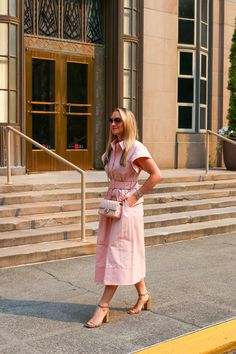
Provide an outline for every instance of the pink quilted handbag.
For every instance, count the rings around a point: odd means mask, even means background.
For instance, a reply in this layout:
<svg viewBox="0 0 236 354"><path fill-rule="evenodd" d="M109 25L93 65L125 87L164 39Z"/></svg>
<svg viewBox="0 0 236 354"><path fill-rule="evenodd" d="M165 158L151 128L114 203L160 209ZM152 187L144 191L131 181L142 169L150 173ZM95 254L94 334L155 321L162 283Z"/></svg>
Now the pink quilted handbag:
<svg viewBox="0 0 236 354"><path fill-rule="evenodd" d="M99 214L110 218L118 219L121 217L122 207L123 203L115 200L113 200L103 199L99 207L98 212Z"/></svg>

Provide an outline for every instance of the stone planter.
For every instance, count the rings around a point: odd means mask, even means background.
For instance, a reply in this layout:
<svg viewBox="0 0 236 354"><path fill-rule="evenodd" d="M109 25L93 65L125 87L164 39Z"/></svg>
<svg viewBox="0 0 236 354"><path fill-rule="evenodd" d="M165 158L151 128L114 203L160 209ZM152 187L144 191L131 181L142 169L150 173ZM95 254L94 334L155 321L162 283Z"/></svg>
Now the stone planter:
<svg viewBox="0 0 236 354"><path fill-rule="evenodd" d="M227 169L227 170L231 170L236 171L236 145L234 145L228 142L223 140L222 144L223 150L223 156L225 165ZM236 138L229 138L232 140L236 141Z"/></svg>

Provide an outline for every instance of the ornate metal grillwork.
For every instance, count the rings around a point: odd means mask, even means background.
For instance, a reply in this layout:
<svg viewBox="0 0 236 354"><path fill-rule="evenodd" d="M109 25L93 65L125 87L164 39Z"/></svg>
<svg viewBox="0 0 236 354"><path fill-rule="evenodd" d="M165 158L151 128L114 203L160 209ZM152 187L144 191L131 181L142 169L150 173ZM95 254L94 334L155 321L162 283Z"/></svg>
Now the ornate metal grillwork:
<svg viewBox="0 0 236 354"><path fill-rule="evenodd" d="M82 0L64 0L64 26L63 37L68 39L77 40L82 40Z"/></svg>
<svg viewBox="0 0 236 354"><path fill-rule="evenodd" d="M33 34L33 15L34 17L33 8L33 0L25 0L24 3L24 32L29 34Z"/></svg>
<svg viewBox="0 0 236 354"><path fill-rule="evenodd" d="M101 7L101 1L99 0L86 0L86 40L87 42L98 43L102 43L102 19L101 12L102 14Z"/></svg>
<svg viewBox="0 0 236 354"><path fill-rule="evenodd" d="M58 37L58 0L39 0L39 5L38 9L39 9L38 21L39 31L39 35L49 36L54 37Z"/></svg>
<svg viewBox="0 0 236 354"><path fill-rule="evenodd" d="M82 41L93 43L103 43L102 25L103 21L103 13L102 8L103 0L24 0L24 23L25 33L30 34L69 39L71 40Z"/></svg>

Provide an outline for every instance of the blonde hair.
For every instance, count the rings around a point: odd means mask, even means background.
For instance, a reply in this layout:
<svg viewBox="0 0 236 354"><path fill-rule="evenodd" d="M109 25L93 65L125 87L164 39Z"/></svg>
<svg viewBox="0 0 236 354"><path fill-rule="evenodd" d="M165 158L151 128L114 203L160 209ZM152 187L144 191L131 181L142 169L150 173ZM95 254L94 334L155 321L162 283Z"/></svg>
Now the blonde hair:
<svg viewBox="0 0 236 354"><path fill-rule="evenodd" d="M116 108L113 112L117 111L120 115L124 125L124 147L125 147L120 160L120 165L125 165L127 158L127 156L132 146L136 139L138 139L138 132L136 120L134 114L129 110L125 108ZM110 156L112 148L111 147L111 143L115 138L116 136L112 134L111 127L110 127L108 140L106 148L104 155L104 166L108 163Z"/></svg>

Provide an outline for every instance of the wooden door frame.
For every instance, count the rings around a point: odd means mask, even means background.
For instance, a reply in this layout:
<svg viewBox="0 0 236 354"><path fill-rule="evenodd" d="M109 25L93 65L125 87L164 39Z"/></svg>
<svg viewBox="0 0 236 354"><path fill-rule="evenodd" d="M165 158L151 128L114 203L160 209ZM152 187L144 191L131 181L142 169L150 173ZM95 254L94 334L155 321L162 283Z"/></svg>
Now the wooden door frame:
<svg viewBox="0 0 236 354"><path fill-rule="evenodd" d="M88 146L86 150L87 154L82 158L80 167L84 169L91 169L93 166L93 58L88 56L79 55L64 53L57 53L42 51L44 50L30 49L26 49L25 62L26 84L26 103L25 107L26 115L26 134L32 138L32 115L30 112L29 98L32 97L32 62L34 58L49 60L55 60L55 102L57 103L56 108L59 113L55 116L57 120L55 123L55 149L52 151L60 151L60 155L63 157L67 157L66 140L66 129L62 129L61 124L65 127L66 121L63 122L64 118L64 112L63 101L66 97L66 85L64 81L66 77L64 70L65 70L67 62L81 63L88 64L88 102L92 103L88 111L90 115L88 121L87 138ZM31 146L31 144L26 143L26 167L28 172L36 172L33 166L33 156ZM57 170L65 170L68 168L63 164L58 162L49 156L46 156L52 168L47 168L46 171ZM64 142L64 153L63 151L63 147L60 143L60 134L63 130ZM37 151L37 153L46 154L42 151Z"/></svg>

